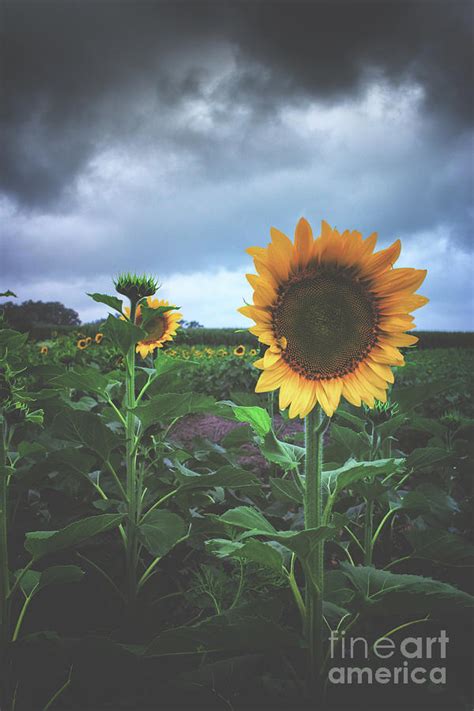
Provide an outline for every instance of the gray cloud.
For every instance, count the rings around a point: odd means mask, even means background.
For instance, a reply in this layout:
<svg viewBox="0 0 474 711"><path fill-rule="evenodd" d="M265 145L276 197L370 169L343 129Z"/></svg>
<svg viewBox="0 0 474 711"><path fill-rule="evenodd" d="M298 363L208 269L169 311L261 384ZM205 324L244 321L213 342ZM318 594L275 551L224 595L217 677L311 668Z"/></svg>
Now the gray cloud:
<svg viewBox="0 0 474 711"><path fill-rule="evenodd" d="M283 102L299 102L311 99L330 101L357 94L375 74L392 83L414 82L424 86L427 114L434 112L455 130L469 120L472 104L469 87L471 4L466 2L337 0L318 2L180 2L42 1L8 0L3 3L3 94L1 118L3 133L1 189L27 207L50 205L65 195L74 179L86 168L90 160L107 145L133 140L174 144L194 152L210 171L223 171L213 140L204 143L198 130L167 125L166 116L192 99L208 101L216 123L224 127L230 114L243 112L251 123L268 119ZM164 116L150 123L150 111ZM229 71L219 75L228 63Z"/></svg>

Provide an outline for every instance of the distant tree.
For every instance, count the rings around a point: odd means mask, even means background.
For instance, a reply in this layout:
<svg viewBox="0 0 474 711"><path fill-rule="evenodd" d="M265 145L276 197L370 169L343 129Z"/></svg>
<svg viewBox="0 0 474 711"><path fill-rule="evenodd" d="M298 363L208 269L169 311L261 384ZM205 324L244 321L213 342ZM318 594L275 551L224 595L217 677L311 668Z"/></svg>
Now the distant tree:
<svg viewBox="0 0 474 711"><path fill-rule="evenodd" d="M203 325L199 323L200 322L194 320L190 321L182 320L181 323L182 328L203 328Z"/></svg>
<svg viewBox="0 0 474 711"><path fill-rule="evenodd" d="M61 302L46 302L29 300L19 304L15 304L11 302L0 304L0 308L3 312L4 319L10 327L20 331L28 331L37 326L76 326L81 323L77 312L66 307Z"/></svg>

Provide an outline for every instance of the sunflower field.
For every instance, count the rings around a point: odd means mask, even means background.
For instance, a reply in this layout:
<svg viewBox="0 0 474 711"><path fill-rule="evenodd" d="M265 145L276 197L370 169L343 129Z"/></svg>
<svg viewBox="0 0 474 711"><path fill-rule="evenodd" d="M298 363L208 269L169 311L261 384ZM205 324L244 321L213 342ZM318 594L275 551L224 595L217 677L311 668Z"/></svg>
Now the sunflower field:
<svg viewBox="0 0 474 711"><path fill-rule="evenodd" d="M394 268L401 244L375 253L375 237L333 230L325 222L316 240L307 221L299 221L293 242L275 229L268 248L251 248L257 274L248 276L255 298L239 310L254 321L249 335L191 343L179 334L182 315L173 304L157 298L155 279L124 273L115 282L116 295L89 294L110 313L95 332L80 328L38 340L0 324L1 443L0 484L0 706L3 711L62 709L205 709L214 710L385 708L389 685L391 709L467 709L472 702L470 653L473 598L472 484L474 411L472 385L473 349L457 347L417 349L411 311L428 304L418 293L425 271Z"/></svg>

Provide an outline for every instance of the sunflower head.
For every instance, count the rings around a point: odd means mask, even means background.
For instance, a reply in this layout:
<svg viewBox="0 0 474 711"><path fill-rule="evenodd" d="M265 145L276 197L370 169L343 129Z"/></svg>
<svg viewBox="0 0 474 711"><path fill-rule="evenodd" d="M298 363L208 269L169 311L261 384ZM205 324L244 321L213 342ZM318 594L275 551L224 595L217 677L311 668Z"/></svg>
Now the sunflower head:
<svg viewBox="0 0 474 711"><path fill-rule="evenodd" d="M162 348L165 343L172 340L180 326L179 322L182 318L182 314L178 312L176 306L170 305L168 301L155 299L147 296L146 303L138 304L136 309L135 320L136 325L140 326L147 332L147 337L136 344L136 352L140 354L143 359L157 348ZM126 316L130 317L130 308L126 307L124 310Z"/></svg>
<svg viewBox="0 0 474 711"><path fill-rule="evenodd" d="M342 395L355 406L366 405L373 408L376 400L385 402L387 386L394 378L390 366L403 365L405 360L397 348L414 344L418 339L404 332L415 327L409 312L424 305L429 300L414 293L424 280L427 271L414 269L394 269L393 265L399 256L401 245L398 240L389 248L375 253L376 234L364 239L358 231L339 232L323 222L320 236L314 240L310 224L302 218L296 228L294 244L287 236L275 229L271 230L272 241L267 248L252 247L247 251L253 256L257 273L247 277L254 290L253 305L244 306L239 311L254 320L256 325L248 329L268 347L263 357L254 364L263 370L256 387L257 392L268 392L280 388L280 409L290 406L289 415L304 417L319 403L329 416L333 415Z"/></svg>
<svg viewBox="0 0 474 711"><path fill-rule="evenodd" d="M240 345L236 347L233 352L235 356L241 357L245 355L246 350L244 345Z"/></svg>
<svg viewBox="0 0 474 711"><path fill-rule="evenodd" d="M145 275L140 275L128 273L123 273L118 276L116 280L114 280L114 285L117 292L128 297L132 303L138 303L142 298L153 296L156 292L158 288L158 283L153 277L149 277Z"/></svg>
<svg viewBox="0 0 474 711"><path fill-rule="evenodd" d="M78 349L83 350L87 348L89 344L86 338L82 338L77 341L76 346Z"/></svg>
<svg viewBox="0 0 474 711"><path fill-rule="evenodd" d="M249 351L250 356L254 357L258 355L258 353L257 349L253 348Z"/></svg>
<svg viewBox="0 0 474 711"><path fill-rule="evenodd" d="M95 343L100 344L103 339L103 333L99 332L97 333L96 334L94 338L95 342Z"/></svg>
<svg viewBox="0 0 474 711"><path fill-rule="evenodd" d="M40 353L43 355L47 355L48 353L48 347L46 346L42 346L40 349Z"/></svg>

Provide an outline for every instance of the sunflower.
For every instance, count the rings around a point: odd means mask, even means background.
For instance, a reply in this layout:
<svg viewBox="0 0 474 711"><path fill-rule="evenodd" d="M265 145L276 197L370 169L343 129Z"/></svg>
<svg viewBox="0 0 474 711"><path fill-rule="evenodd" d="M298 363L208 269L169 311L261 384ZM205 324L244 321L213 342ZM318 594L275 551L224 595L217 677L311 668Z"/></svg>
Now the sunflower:
<svg viewBox="0 0 474 711"><path fill-rule="evenodd" d="M302 218L296 227L294 244L281 231L271 228L272 241L266 248L254 247L247 250L253 257L258 275L246 275L254 291L253 304L238 309L243 314L256 322L249 330L268 347L263 357L254 364L263 371L256 386L256 392L268 392L280 388L279 401L281 410L289 407L289 417L304 417L319 403L328 416L332 416L343 396L353 405L374 407L375 399L385 402L387 386L395 380L390 366L404 366L404 359L398 348L415 344L418 338L404 332L414 328L413 318L408 313L427 303L428 299L415 293L425 278L426 270L392 267L400 255L401 245L399 239L387 249L374 253L377 235L373 234L364 240L358 231L346 231L341 234L323 221L321 235L314 240L310 224Z"/></svg>
<svg viewBox="0 0 474 711"><path fill-rule="evenodd" d="M241 357L245 355L245 352L246 350L244 345L240 345L236 347L233 352L235 356Z"/></svg>
<svg viewBox="0 0 474 711"><path fill-rule="evenodd" d="M99 332L97 333L96 334L94 338L95 342L95 343L100 344L103 339L103 333Z"/></svg>
<svg viewBox="0 0 474 711"><path fill-rule="evenodd" d="M48 347L46 346L42 346L40 349L40 353L43 355L47 355L48 353Z"/></svg>
<svg viewBox="0 0 474 711"><path fill-rule="evenodd" d="M162 348L165 342L172 341L176 333L182 314L176 311L170 311L161 312L154 318L146 322L145 330L147 331L147 338L137 343L136 351L143 359L156 348ZM150 296L146 299L149 309L160 309L160 307L169 307L170 305L168 301L156 299ZM139 327L142 320L140 303L137 305L135 322ZM130 307L125 307L125 315L130 316Z"/></svg>
<svg viewBox="0 0 474 711"><path fill-rule="evenodd" d="M79 349L83 350L87 348L89 344L88 343L86 338L82 338L77 341L76 346Z"/></svg>
<svg viewBox="0 0 474 711"><path fill-rule="evenodd" d="M85 340L88 347L91 344L92 340L92 338L90 337L86 337Z"/></svg>
<svg viewBox="0 0 474 711"><path fill-rule="evenodd" d="M258 353L257 349L253 348L249 351L249 355L253 357L257 355L258 355Z"/></svg>

